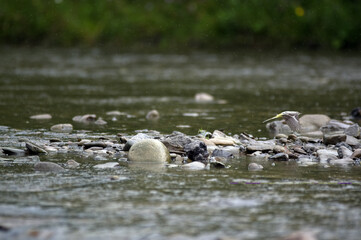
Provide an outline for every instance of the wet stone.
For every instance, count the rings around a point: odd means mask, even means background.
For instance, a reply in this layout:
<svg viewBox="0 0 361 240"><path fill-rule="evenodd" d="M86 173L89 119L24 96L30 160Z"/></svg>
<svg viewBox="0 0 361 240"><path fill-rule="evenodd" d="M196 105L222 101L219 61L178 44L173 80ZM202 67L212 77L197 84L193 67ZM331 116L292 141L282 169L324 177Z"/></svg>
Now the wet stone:
<svg viewBox="0 0 361 240"><path fill-rule="evenodd" d="M117 162L108 162L104 164L100 164L93 166L93 168L100 169L109 169L119 167L119 163Z"/></svg>
<svg viewBox="0 0 361 240"><path fill-rule="evenodd" d="M215 149L212 153L212 157L217 157L215 156L227 158L232 158L235 156L232 153L222 149Z"/></svg>
<svg viewBox="0 0 361 240"><path fill-rule="evenodd" d="M330 144L334 145L341 142L345 142L346 140L346 135L343 133L331 133L329 134L324 134L323 137L323 141L325 145L329 145Z"/></svg>
<svg viewBox="0 0 361 240"><path fill-rule="evenodd" d="M60 172L65 170L64 168L57 164L52 162L39 162L34 165L34 169L35 171L48 172Z"/></svg>
<svg viewBox="0 0 361 240"><path fill-rule="evenodd" d="M361 147L361 141L358 139L352 136L347 136L346 139L346 143L349 145L354 147L355 148Z"/></svg>
<svg viewBox="0 0 361 240"><path fill-rule="evenodd" d="M185 146L193 141L191 138L184 134L180 132L173 132L173 133L162 140L162 142L168 149L171 152L182 154L186 153L185 152L184 148Z"/></svg>
<svg viewBox="0 0 361 240"><path fill-rule="evenodd" d="M64 133L68 133L72 132L73 128L74 127L70 124L58 124L54 125L49 129L54 132Z"/></svg>
<svg viewBox="0 0 361 240"><path fill-rule="evenodd" d="M329 160L329 164L332 165L338 165L342 166L353 165L355 164L355 161L353 159L349 158L345 158L341 159L335 159Z"/></svg>
<svg viewBox="0 0 361 240"><path fill-rule="evenodd" d="M30 154L45 154L48 152L39 146L35 144L30 142L26 142L26 147L28 150Z"/></svg>
<svg viewBox="0 0 361 240"><path fill-rule="evenodd" d="M263 166L259 164L255 163L250 163L248 166L248 171L259 171L263 170Z"/></svg>
<svg viewBox="0 0 361 240"><path fill-rule="evenodd" d="M1 148L0 148L4 154L8 155L23 156L26 154L25 150L19 149L8 147L3 147Z"/></svg>
<svg viewBox="0 0 361 240"><path fill-rule="evenodd" d="M146 119L149 120L158 120L160 116L159 112L156 110L152 110L148 112L146 116Z"/></svg>
<svg viewBox="0 0 361 240"><path fill-rule="evenodd" d="M288 161L289 159L289 158L288 154L284 153L279 153L277 154L276 154L272 156L269 157L269 160L280 161Z"/></svg>
<svg viewBox="0 0 361 240"><path fill-rule="evenodd" d="M93 123L96 125L105 125L108 123L106 121L101 118L99 118Z"/></svg>
<svg viewBox="0 0 361 240"><path fill-rule="evenodd" d="M156 163L165 162L170 162L170 155L168 150L163 143L157 140L153 139L144 139L134 144L130 149L128 155L128 157L130 161L139 162L158 162Z"/></svg>
<svg viewBox="0 0 361 240"><path fill-rule="evenodd" d="M76 122L83 123L94 123L96 120L96 115L94 114L87 114L85 115L80 115L73 117L73 119L72 120Z"/></svg>
<svg viewBox="0 0 361 240"><path fill-rule="evenodd" d="M49 114L37 114L39 115L34 115L30 117L30 119L39 120L47 120L52 118L53 117Z"/></svg>
<svg viewBox="0 0 361 240"><path fill-rule="evenodd" d="M327 163L331 158L331 160L338 159L338 152L336 150L328 149L320 149L316 151L321 163Z"/></svg>
<svg viewBox="0 0 361 240"><path fill-rule="evenodd" d="M207 146L204 143L204 142L196 140L186 145L184 149L189 159L193 161L197 161L206 162L208 159L209 154L207 150Z"/></svg>
<svg viewBox="0 0 361 240"><path fill-rule="evenodd" d="M203 170L207 167L206 166L204 163L197 161L189 163L188 163L181 166L183 168L181 169L192 170Z"/></svg>
<svg viewBox="0 0 361 240"><path fill-rule="evenodd" d="M351 150L344 146L339 147L337 150L339 159L340 158L349 158L352 154L353 152Z"/></svg>
<svg viewBox="0 0 361 240"><path fill-rule="evenodd" d="M274 144L260 143L253 143L255 144L251 144L246 147L246 151L249 153L250 152L260 151L265 152L272 151L275 145Z"/></svg>
<svg viewBox="0 0 361 240"><path fill-rule="evenodd" d="M104 148L107 147L107 144L103 142L86 142L83 144L85 149L91 148L94 147Z"/></svg>
<svg viewBox="0 0 361 240"><path fill-rule="evenodd" d="M76 168L80 166L80 164L74 160L68 160L67 163L66 162L68 168Z"/></svg>

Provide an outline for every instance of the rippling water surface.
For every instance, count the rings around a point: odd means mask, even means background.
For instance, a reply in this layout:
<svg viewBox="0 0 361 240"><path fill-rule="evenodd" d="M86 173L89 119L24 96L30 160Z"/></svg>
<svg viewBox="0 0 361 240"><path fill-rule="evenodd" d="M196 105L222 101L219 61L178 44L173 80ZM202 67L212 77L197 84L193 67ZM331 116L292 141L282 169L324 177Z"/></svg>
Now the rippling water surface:
<svg viewBox="0 0 361 240"><path fill-rule="evenodd" d="M284 110L296 110L303 113L322 113L336 119L345 119L354 107L361 105L361 57L355 54L265 53L240 52L223 54L207 53L171 54L140 54L118 53L96 49L4 49L0 49L0 125L9 127L0 127L1 144L19 148L21 137L38 139L65 136L49 133L50 126L59 123L71 123L75 115L93 113L107 121L108 125L99 127L74 124L75 134L80 133L90 138L107 135L115 137L117 133L135 134L134 130L151 129L167 134L176 130L195 136L199 129L213 130L220 129L232 134L246 132L258 137L269 137L262 121ZM31 164L1 164L0 169L0 225L9 227L11 231L0 231L0 239L23 239L31 237L38 239L122 239L211 239L228 236L238 239L276 239L298 230L316 231L320 239L359 239L361 215L361 167L344 168L340 167L324 168L320 166L300 167L294 162L276 163L276 167L262 161L266 168L261 172L247 172L248 158L232 159L229 169L190 172L178 169L136 168L121 162L121 168L104 171L91 168L98 162L70 154L47 155L40 160L63 163L70 159L80 162L81 168L58 174L45 174L34 172ZM193 96L199 92L206 92L216 97L212 103L197 103ZM157 108L161 116L158 122L150 122L145 119L146 112ZM30 115L50 112L53 118L47 121L30 120ZM125 114L113 119L105 113L117 109ZM119 180L110 180L113 175L119 176Z"/></svg>

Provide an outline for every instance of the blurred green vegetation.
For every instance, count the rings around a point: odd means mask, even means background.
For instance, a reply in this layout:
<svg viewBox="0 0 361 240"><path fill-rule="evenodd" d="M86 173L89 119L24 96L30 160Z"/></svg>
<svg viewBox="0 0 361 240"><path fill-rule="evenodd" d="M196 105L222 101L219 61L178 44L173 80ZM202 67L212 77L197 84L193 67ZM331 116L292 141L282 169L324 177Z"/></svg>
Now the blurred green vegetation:
<svg viewBox="0 0 361 240"><path fill-rule="evenodd" d="M340 49L360 49L361 43L361 1L355 0L222 0L159 0L153 1L135 0L3 0L0 3L0 43L5 44L36 45L65 46L86 46L113 45L125 48L148 47L167 49L190 47L195 48L225 48L225 49L262 46L266 47Z"/></svg>

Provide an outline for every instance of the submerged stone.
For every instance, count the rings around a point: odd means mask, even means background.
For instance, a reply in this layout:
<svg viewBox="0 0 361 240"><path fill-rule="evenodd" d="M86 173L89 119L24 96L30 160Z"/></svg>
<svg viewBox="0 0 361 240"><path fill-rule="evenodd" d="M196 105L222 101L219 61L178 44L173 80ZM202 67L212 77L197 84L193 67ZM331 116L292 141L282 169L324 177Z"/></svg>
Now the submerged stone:
<svg viewBox="0 0 361 240"><path fill-rule="evenodd" d="M1 148L0 149L4 154L9 155L24 156L26 154L25 150L19 149L8 147L3 147Z"/></svg>
<svg viewBox="0 0 361 240"><path fill-rule="evenodd" d="M35 171L48 172L60 172L65 170L64 168L57 164L52 162L39 162L34 165L34 167Z"/></svg>
<svg viewBox="0 0 361 240"><path fill-rule="evenodd" d="M160 116L159 112L156 110L152 110L148 112L146 116L146 119L151 120L158 120Z"/></svg>
<svg viewBox="0 0 361 240"><path fill-rule="evenodd" d="M324 134L323 137L323 141L325 145L329 145L330 144L334 145L341 142L345 142L346 140L346 135L343 133L331 133L329 134Z"/></svg>
<svg viewBox="0 0 361 240"><path fill-rule="evenodd" d="M259 164L255 163L250 163L248 166L248 171L258 171L263 170L263 166Z"/></svg>
<svg viewBox="0 0 361 240"><path fill-rule="evenodd" d="M34 115L30 117L30 119L39 120L47 120L52 118L53 117L49 114L37 114L39 115Z"/></svg>
<svg viewBox="0 0 361 240"><path fill-rule="evenodd" d="M139 162L162 162L167 163L165 162L170 162L170 155L168 150L163 143L157 140L153 139L146 139L138 142L133 145L130 149L128 155L128 157L130 161Z"/></svg>

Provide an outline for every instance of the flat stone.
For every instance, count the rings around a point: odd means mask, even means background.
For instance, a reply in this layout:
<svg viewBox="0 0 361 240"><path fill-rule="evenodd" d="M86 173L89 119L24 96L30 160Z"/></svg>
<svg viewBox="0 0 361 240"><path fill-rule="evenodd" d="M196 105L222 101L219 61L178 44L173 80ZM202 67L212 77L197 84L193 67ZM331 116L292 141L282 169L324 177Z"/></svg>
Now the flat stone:
<svg viewBox="0 0 361 240"><path fill-rule="evenodd" d="M259 164L255 163L250 163L248 166L248 171L259 171L263 170L263 166Z"/></svg>
<svg viewBox="0 0 361 240"><path fill-rule="evenodd" d="M356 149L352 154L352 155L349 157L353 159L356 158L361 158L361 149Z"/></svg>
<svg viewBox="0 0 361 240"><path fill-rule="evenodd" d="M276 154L272 156L269 157L269 160L280 161L288 161L289 159L289 158L288 154L284 153L279 153L277 154Z"/></svg>
<svg viewBox="0 0 361 240"><path fill-rule="evenodd" d="M257 143L253 143L249 145L246 147L246 151L249 153L250 152L260 151L265 152L272 151L275 145L276 144L267 143L263 143L259 142Z"/></svg>
<svg viewBox="0 0 361 240"><path fill-rule="evenodd" d="M128 158L130 161L139 162L152 162L163 163L170 162L171 158L168 150L163 143L157 140L153 139L146 139L138 142L133 145L130 149L128 154Z"/></svg>
<svg viewBox="0 0 361 240"><path fill-rule="evenodd" d="M52 162L39 162L34 165L34 167L35 171L48 172L60 172L65 170L64 168L57 164Z"/></svg>
<svg viewBox="0 0 361 240"><path fill-rule="evenodd" d="M115 110L116 111L110 111L106 112L106 115L115 116L127 115L126 114L126 113Z"/></svg>
<svg viewBox="0 0 361 240"><path fill-rule="evenodd" d="M52 118L53 117L49 114L37 114L39 115L34 115L30 117L30 119L39 120L48 120Z"/></svg>
<svg viewBox="0 0 361 240"><path fill-rule="evenodd" d="M231 139L227 138L226 138L216 137L218 138L213 138L209 139L209 141L216 145L220 145L227 146L235 145L235 141Z"/></svg>
<svg viewBox="0 0 361 240"><path fill-rule="evenodd" d="M207 167L206 166L204 163L197 161L189 163L188 163L181 166L181 168L188 170L203 170Z"/></svg>
<svg viewBox="0 0 361 240"><path fill-rule="evenodd" d="M58 124L54 125L49 129L54 132L64 133L68 133L72 132L73 128L74 127L70 124Z"/></svg>
<svg viewBox="0 0 361 240"><path fill-rule="evenodd" d="M346 135L344 133L340 133L339 132L335 133L325 134L323 136L323 143L326 145L333 144L331 145L336 145L338 143L347 141L346 140Z"/></svg>
<svg viewBox="0 0 361 240"><path fill-rule="evenodd" d="M99 142L98 141L94 142L85 142L83 145L85 149L92 148L90 147L95 147L106 148L107 146L107 144L103 142Z"/></svg>
<svg viewBox="0 0 361 240"><path fill-rule="evenodd" d="M0 148L4 154L8 155L23 156L26 154L25 150L19 149L8 147L3 147L1 148Z"/></svg>
<svg viewBox="0 0 361 240"><path fill-rule="evenodd" d="M100 169L109 169L117 167L119 167L119 163L117 162L108 162L104 164L100 164L93 166L93 168Z"/></svg>
<svg viewBox="0 0 361 240"><path fill-rule="evenodd" d="M45 154L48 152L39 146L35 144L30 142L26 142L26 148L28 149L29 153L34 154Z"/></svg>

